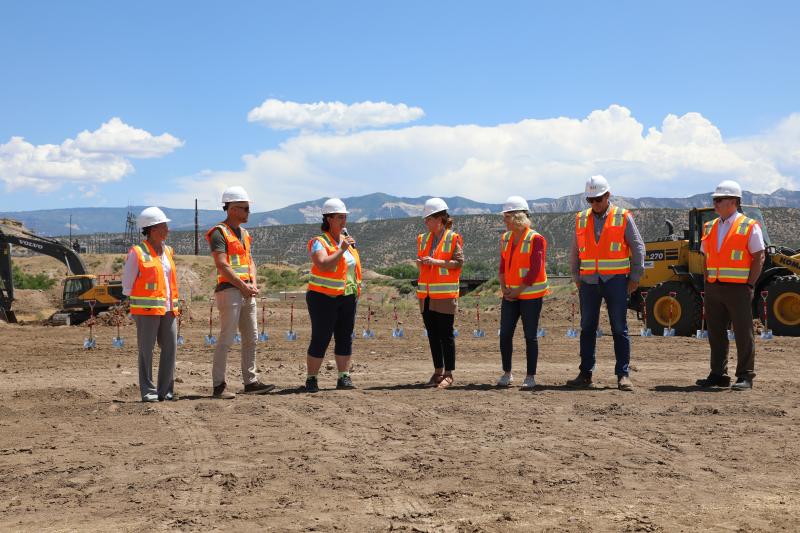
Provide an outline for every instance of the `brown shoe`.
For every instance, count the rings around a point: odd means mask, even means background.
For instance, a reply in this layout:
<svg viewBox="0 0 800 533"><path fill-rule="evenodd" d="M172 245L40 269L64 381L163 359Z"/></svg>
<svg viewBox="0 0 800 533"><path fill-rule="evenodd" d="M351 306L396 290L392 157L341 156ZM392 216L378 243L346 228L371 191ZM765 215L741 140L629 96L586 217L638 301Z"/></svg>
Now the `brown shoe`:
<svg viewBox="0 0 800 533"><path fill-rule="evenodd" d="M453 383L453 376L451 375L444 375L441 380L437 386L438 389L444 389L450 387Z"/></svg>
<svg viewBox="0 0 800 533"><path fill-rule="evenodd" d="M618 377L618 389L622 391L633 391L633 387L630 379L628 375L623 375Z"/></svg>
<svg viewBox="0 0 800 533"><path fill-rule="evenodd" d="M435 388L436 387L440 384L444 377L444 376L445 375L441 374L434 373L429 380L425 385L425 387L431 388Z"/></svg>
<svg viewBox="0 0 800 533"><path fill-rule="evenodd" d="M226 383L224 382L219 385L213 388L213 393L212 398L217 399L233 399L236 397L235 393L226 390Z"/></svg>
<svg viewBox="0 0 800 533"><path fill-rule="evenodd" d="M569 380L565 383L567 387L576 388L584 388L586 389L593 388L592 375L591 373L581 371L575 379Z"/></svg>

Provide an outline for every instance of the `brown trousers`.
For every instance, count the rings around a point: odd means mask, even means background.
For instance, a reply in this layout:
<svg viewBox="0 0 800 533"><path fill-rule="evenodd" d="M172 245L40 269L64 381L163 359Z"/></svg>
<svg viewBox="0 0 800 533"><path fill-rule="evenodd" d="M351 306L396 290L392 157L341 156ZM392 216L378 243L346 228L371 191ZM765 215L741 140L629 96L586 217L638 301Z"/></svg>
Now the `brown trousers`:
<svg viewBox="0 0 800 533"><path fill-rule="evenodd" d="M751 290L746 284L726 283L705 283L705 297L706 319L711 355L710 362L712 374L723 376L727 375L729 344L727 333L728 326L732 323L737 351L736 378L754 379L755 348L751 299L752 295Z"/></svg>

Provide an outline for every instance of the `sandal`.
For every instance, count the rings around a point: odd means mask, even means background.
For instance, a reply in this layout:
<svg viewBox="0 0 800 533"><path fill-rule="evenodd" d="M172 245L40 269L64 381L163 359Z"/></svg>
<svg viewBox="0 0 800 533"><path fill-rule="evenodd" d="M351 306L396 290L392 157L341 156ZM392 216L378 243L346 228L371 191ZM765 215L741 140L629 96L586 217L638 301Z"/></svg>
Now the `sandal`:
<svg viewBox="0 0 800 533"><path fill-rule="evenodd" d="M447 388L453 383L453 376L451 375L444 375L441 380L437 386L438 389L442 389Z"/></svg>
<svg viewBox="0 0 800 533"><path fill-rule="evenodd" d="M444 379L444 375L442 374L434 373L429 380L425 385L425 387L433 388L438 386L442 381Z"/></svg>

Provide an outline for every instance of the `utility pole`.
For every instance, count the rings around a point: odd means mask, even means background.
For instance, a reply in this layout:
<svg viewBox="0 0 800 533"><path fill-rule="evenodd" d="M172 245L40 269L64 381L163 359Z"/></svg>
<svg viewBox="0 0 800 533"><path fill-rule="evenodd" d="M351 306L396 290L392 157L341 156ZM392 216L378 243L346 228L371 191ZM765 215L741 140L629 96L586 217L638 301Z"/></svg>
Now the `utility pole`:
<svg viewBox="0 0 800 533"><path fill-rule="evenodd" d="M197 256L199 255L199 240L198 242L199 234L199 229L198 206L198 201L199 200L195 199L195 250L194 255Z"/></svg>

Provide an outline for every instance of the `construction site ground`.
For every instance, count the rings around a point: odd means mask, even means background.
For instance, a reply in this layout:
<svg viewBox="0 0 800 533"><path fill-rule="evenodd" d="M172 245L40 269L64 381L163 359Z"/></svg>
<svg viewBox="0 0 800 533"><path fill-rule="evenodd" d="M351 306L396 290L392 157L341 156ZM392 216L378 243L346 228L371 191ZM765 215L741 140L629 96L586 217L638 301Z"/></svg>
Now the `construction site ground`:
<svg viewBox="0 0 800 533"><path fill-rule="evenodd" d="M474 311L459 312L455 382L449 390L422 389L433 367L414 301L402 301L399 312L406 337L394 340L392 306L375 304L374 340L359 337L366 324L366 300L360 305L352 368L356 391L334 391L336 372L330 361L323 366L320 394L302 392L309 327L301 296L296 305L297 342L288 341L289 299L268 302L268 342L259 344L257 361L262 381L278 385L273 394L211 400L211 348L206 345L208 304L193 301L182 330L187 343L179 349L175 388L179 401L148 404L139 402L135 329L129 322L122 327L123 349L112 348L113 325L96 326L97 350L82 349L89 328L0 324L0 531L266 530L271 531L796 531L800 520L800 436L798 430L800 376L792 370L800 351L797 338L757 339L757 377L753 391L701 390L693 382L708 371L708 342L691 338L633 338L633 394L615 389L611 336L598 339L597 391L572 391L562 385L578 371L578 340L565 338L572 306L568 295L545 301L537 390L496 389L493 385L500 373L496 307L483 311L484 338L473 338ZM242 389L237 346L229 356L227 381L234 390ZM520 327L516 336L515 374L518 385L524 377L524 343ZM33 290L20 292L21 306L36 314Z"/></svg>

